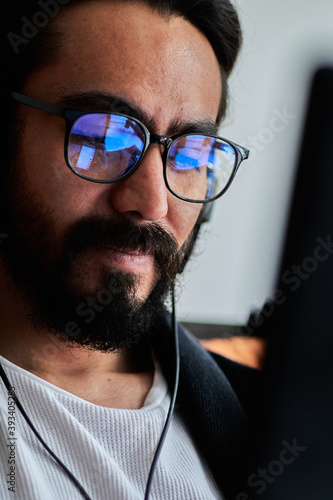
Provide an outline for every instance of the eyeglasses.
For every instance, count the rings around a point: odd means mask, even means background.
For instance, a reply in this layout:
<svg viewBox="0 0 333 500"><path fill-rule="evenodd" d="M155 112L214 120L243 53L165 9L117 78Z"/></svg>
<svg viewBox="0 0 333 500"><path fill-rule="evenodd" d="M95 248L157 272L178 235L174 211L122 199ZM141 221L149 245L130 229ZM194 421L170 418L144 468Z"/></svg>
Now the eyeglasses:
<svg viewBox="0 0 333 500"><path fill-rule="evenodd" d="M242 161L248 158L249 150L230 141L213 135L204 135L193 133L178 135L169 138L150 133L146 127L138 120L124 114L101 111L80 111L51 104L13 91L12 96L16 101L64 118L66 122L65 145L65 159L68 166L76 175L87 180L100 183L114 183L126 179L137 169L149 145L154 143L164 145L162 155L165 183L169 191L178 198L189 202L204 203L216 200L228 189Z"/></svg>

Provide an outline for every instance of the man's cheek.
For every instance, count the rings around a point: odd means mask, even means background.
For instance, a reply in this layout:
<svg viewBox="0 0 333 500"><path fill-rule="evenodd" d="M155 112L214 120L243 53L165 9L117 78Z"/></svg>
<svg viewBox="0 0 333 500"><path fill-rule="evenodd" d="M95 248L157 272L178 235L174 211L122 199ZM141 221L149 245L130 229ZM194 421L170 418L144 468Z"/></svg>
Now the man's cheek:
<svg viewBox="0 0 333 500"><path fill-rule="evenodd" d="M200 220L201 210L202 205L183 201L181 206L179 209L179 213L178 222L179 220L178 229L178 237L174 234L178 244L181 248L185 243L186 245L187 240L191 238L193 229L194 229L198 220Z"/></svg>

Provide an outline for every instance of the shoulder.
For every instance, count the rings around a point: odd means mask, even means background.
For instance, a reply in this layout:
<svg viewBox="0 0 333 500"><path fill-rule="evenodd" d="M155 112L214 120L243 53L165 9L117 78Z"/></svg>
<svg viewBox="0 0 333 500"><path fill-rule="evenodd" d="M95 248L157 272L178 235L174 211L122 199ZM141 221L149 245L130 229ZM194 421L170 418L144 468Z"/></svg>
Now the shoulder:
<svg viewBox="0 0 333 500"><path fill-rule="evenodd" d="M183 402L193 408L198 405L203 410L221 405L225 408L233 408L236 414L243 414L245 418L252 420L257 410L257 402L260 398L263 384L261 371L231 360L226 357L211 352L204 348L200 343L189 331L180 324L178 326L180 361L180 375L179 394ZM169 383L173 384L175 369L175 365L171 319L170 315L166 314L160 318L160 322L156 327L156 332L151 340L153 348L165 376Z"/></svg>
<svg viewBox="0 0 333 500"><path fill-rule="evenodd" d="M225 374L238 397L243 407L245 412L250 420L256 420L262 402L264 390L264 374L261 370L236 362L216 353L210 353L216 363Z"/></svg>
<svg viewBox="0 0 333 500"><path fill-rule="evenodd" d="M204 387L204 383L208 378L208 372L212 375L210 382L215 381L209 390L220 391L222 382L221 373L226 382L232 388L249 420L255 420L261 404L264 387L264 375L261 370L233 360L224 355L209 351L203 347L194 336L181 326L180 329L180 339L181 359L186 368L187 374L195 379L201 378L201 383Z"/></svg>

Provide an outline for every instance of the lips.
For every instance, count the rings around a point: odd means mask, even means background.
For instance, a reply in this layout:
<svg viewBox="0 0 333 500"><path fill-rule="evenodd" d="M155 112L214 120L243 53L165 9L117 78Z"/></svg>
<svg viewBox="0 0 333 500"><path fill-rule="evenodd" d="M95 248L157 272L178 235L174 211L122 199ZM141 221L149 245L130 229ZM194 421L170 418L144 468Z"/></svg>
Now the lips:
<svg viewBox="0 0 333 500"><path fill-rule="evenodd" d="M152 255L143 253L139 250L127 249L120 249L108 246L100 246L100 252L111 264L115 264L125 268L131 269L131 270L144 267L146 268L151 265L154 259Z"/></svg>

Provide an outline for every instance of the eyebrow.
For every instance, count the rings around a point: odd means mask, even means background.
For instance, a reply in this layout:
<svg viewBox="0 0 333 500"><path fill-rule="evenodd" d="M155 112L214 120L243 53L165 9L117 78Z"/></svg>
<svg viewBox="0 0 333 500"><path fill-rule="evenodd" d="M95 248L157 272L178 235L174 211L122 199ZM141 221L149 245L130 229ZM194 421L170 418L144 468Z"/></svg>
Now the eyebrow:
<svg viewBox="0 0 333 500"><path fill-rule="evenodd" d="M114 112L124 114L137 119L143 123L151 133L155 133L157 126L154 117L150 116L140 107L126 99L110 93L94 92L89 91L87 92L77 92L61 96L60 104L67 107L82 110ZM217 135L218 129L216 122L208 118L198 119L199 120L185 121L177 119L170 124L165 134L169 137L189 133Z"/></svg>

